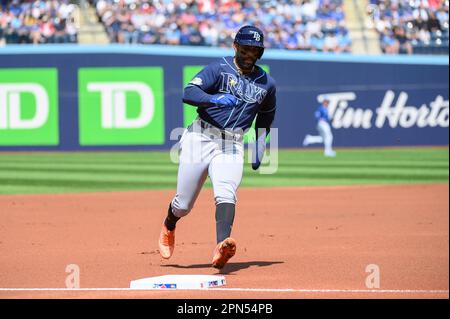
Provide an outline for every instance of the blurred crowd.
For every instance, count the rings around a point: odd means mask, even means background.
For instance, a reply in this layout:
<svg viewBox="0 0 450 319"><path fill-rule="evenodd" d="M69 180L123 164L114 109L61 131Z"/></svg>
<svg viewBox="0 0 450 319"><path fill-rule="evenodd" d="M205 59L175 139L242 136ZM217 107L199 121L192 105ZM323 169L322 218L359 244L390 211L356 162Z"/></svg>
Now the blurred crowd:
<svg viewBox="0 0 450 319"><path fill-rule="evenodd" d="M226 0L176 0L172 1L164 0L90 0L96 9L99 19L104 25L112 43L131 43L231 47L235 33L242 25L249 24L254 25L262 29L266 37L265 42L268 48L333 52L351 52L351 42L345 22L342 0L252 0L248 1Z"/></svg>
<svg viewBox="0 0 450 319"><path fill-rule="evenodd" d="M87 0L95 8L99 22L103 24L112 43L143 44L157 44L226 47L231 47L235 33L242 25L249 24L259 27L266 34L265 43L267 48L329 52L351 52L352 41L346 26L342 0L146 0ZM449 0L369 0L368 12L374 27L379 32L381 49L385 53L391 54L406 53L448 53L449 31ZM0 43L77 43L78 30L74 18L76 7L70 0L0 0Z"/></svg>
<svg viewBox="0 0 450 319"><path fill-rule="evenodd" d="M37 44L44 43L77 43L77 28L74 19L74 14L75 6L67 0L58 1L54 0L32 0L28 1L8 0L0 0L0 43L14 44L29 43Z"/></svg>
<svg viewBox="0 0 450 319"><path fill-rule="evenodd" d="M382 51L389 54L438 53L448 53L449 41L449 0L370 0L369 11L374 25L380 36L380 42Z"/></svg>

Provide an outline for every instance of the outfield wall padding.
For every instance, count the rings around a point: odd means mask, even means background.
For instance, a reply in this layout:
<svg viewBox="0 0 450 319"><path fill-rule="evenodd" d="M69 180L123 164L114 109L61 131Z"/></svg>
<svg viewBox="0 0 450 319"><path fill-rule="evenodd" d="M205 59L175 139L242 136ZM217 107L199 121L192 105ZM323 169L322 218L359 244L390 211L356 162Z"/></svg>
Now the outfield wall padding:
<svg viewBox="0 0 450 319"><path fill-rule="evenodd" d="M233 55L231 50L151 46L137 47L115 46L87 47L71 46L38 47L18 46L0 48L0 150L52 150L69 151L92 150L136 150L169 149L176 141L169 138L174 128L183 127L194 109L182 103L183 86L193 71L225 55ZM267 50L260 63L265 65L277 84L277 112L274 127L278 128L279 146L285 148L301 147L305 134L316 134L314 112L319 100L325 95L331 99L330 109L335 147L411 146L416 145L448 145L449 108L448 103L448 57L362 56L302 53ZM130 83L128 93L123 93L120 88L105 88L104 83ZM115 101L114 107L106 105L108 98ZM38 115L38 105L48 107ZM103 113L106 109L113 113L106 117Z"/></svg>

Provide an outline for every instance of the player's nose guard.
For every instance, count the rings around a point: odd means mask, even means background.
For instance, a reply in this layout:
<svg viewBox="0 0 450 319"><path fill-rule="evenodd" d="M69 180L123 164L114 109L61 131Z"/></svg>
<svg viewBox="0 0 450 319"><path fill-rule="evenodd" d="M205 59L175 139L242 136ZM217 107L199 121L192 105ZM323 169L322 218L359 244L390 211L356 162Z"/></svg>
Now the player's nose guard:
<svg viewBox="0 0 450 319"><path fill-rule="evenodd" d="M251 26L245 26L241 28L240 28L238 32L235 37L234 42L240 44L240 45L255 46L260 48L260 52L258 56L259 60L262 56L264 52L264 37L263 32L259 29L255 27Z"/></svg>

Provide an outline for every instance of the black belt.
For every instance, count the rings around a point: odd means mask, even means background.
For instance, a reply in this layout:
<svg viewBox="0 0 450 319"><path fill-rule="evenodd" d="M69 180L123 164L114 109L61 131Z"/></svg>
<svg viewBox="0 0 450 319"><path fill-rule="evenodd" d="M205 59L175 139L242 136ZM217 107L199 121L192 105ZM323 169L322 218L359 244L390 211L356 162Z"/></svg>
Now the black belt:
<svg viewBox="0 0 450 319"><path fill-rule="evenodd" d="M232 139L236 140L238 139L237 136L230 132L225 132L225 130L218 128L213 125L208 123L203 120L199 120L201 128L204 129L210 129L219 131L222 139L227 139L226 136L231 134L232 138Z"/></svg>
<svg viewBox="0 0 450 319"><path fill-rule="evenodd" d="M201 128L206 129L210 129L208 128L215 129L216 129L220 131L224 131L220 129L211 124L208 123L203 120L199 120Z"/></svg>

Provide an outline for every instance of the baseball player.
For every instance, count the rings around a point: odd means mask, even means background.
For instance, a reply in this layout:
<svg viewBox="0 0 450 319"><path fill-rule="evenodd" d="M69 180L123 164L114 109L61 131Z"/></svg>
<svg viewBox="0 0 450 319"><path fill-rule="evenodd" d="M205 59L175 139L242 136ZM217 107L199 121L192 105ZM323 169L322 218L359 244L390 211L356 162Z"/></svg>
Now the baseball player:
<svg viewBox="0 0 450 319"><path fill-rule="evenodd" d="M236 241L230 237L235 215L236 193L242 179L244 156L243 134L250 128L255 117L257 140L251 166L256 171L260 166L266 145L265 141L275 116L276 104L276 89L274 80L260 67L255 64L264 54L264 37L262 31L252 26L243 26L236 34L233 45L235 53L234 57L224 57L206 66L194 77L184 89L183 102L197 107L198 116L185 131L180 140L179 165L176 194L169 206L167 216L164 221L159 239L159 248L161 256L166 259L170 258L174 251L176 222L181 218L189 214L208 175L212 182L216 207L215 213L217 245L213 252L212 266L220 269L234 256L236 249Z"/></svg>
<svg viewBox="0 0 450 319"><path fill-rule="evenodd" d="M307 146L311 144L322 143L324 144L324 155L328 157L336 157L336 152L332 148L333 136L329 122L330 122L328 111L329 99L325 97L322 103L316 110L314 114L317 121L317 129L320 136L306 135L303 142L303 146Z"/></svg>

